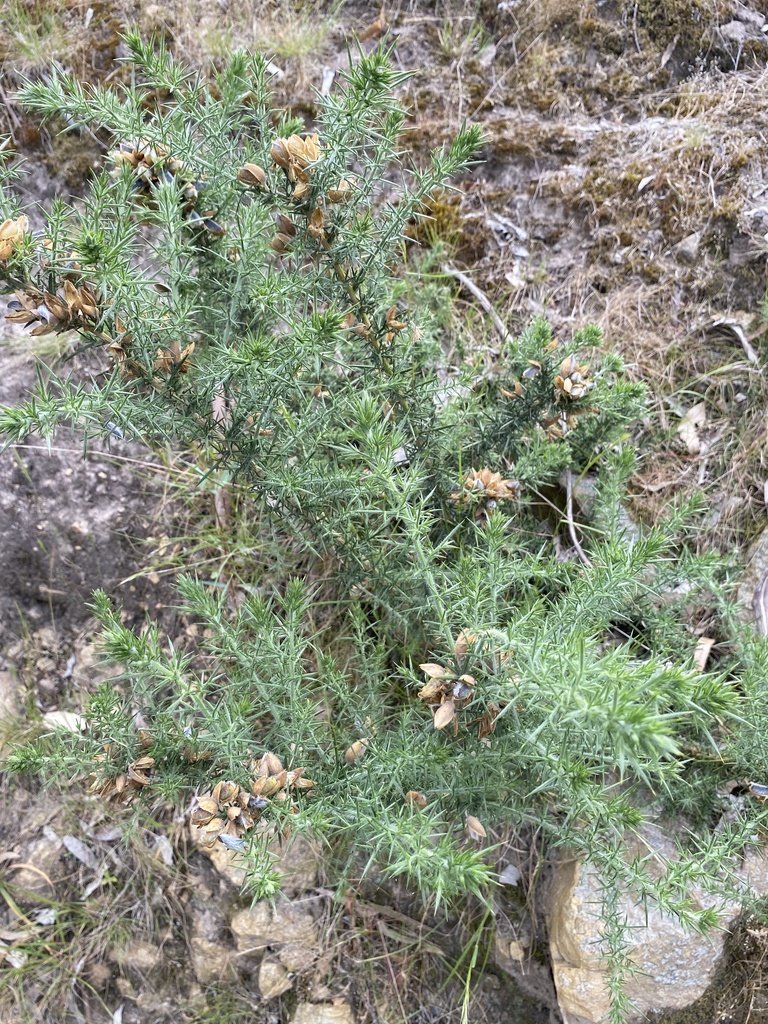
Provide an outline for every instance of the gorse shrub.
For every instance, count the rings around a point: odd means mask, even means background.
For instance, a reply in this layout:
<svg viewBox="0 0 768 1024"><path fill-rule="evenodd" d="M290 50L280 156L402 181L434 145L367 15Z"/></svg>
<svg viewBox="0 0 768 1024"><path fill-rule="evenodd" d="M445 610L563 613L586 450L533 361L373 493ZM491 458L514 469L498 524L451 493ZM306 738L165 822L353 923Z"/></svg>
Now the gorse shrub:
<svg viewBox="0 0 768 1024"><path fill-rule="evenodd" d="M191 816L204 841L243 849L253 860L249 887L263 897L278 885L260 841L278 831L322 837L341 866L403 878L436 906L470 893L486 900L495 877L491 830L541 836L547 850L563 844L598 864L614 897L619 883L697 927L712 923L714 913L695 909L687 890L693 881L725 894L732 887L726 867L754 833L759 816L749 806L725 833L701 834L663 880L622 858L622 835L686 803L694 766L712 780L729 777L719 752L726 724L741 713L739 688L723 673L699 674L692 665L696 638L684 625L697 593L718 600L721 568L688 552L691 511L645 532L627 531L620 503L633 463L627 429L643 408L644 391L611 355L591 370L580 353L600 346L599 331L583 330L567 343L539 320L481 369L469 343L463 366L446 365L439 326L419 307L419 288L402 274L404 234L436 189L467 168L482 140L470 126L420 168L407 159L406 117L392 93L401 80L383 48L353 61L339 93L322 99L313 130L270 108L267 65L260 57L236 53L211 82L187 72L161 47L130 36L131 84L111 89L81 86L62 72L23 88L27 108L110 139L107 165L78 205L53 204L43 232L33 232L7 192L0 266L16 290L10 317L37 335L74 330L101 367L86 380L43 378L35 397L0 416L8 442L69 423L90 438L109 436L188 446L204 472L235 480L252 496L254 540L292 571L263 571L238 590L183 577L179 596L200 625L198 649L184 654L164 642L156 625L132 633L101 593L95 598L106 654L126 671L91 697L84 734L46 738L14 753L11 768L88 778L103 800L175 800L196 793ZM606 938L617 973L624 969L621 913L607 899Z"/></svg>

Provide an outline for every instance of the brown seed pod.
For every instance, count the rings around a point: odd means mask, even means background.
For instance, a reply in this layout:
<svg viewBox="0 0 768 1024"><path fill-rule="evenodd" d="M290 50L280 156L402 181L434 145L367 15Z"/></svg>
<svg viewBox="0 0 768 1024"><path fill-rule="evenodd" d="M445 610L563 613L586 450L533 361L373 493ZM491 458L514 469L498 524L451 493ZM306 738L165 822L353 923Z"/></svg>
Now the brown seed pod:
<svg viewBox="0 0 768 1024"><path fill-rule="evenodd" d="M477 842L487 838L487 833L484 827L478 819L472 815L468 814L466 818L465 831L468 837L472 840Z"/></svg>
<svg viewBox="0 0 768 1024"><path fill-rule="evenodd" d="M433 723L436 730L441 730L454 721L456 712L454 701L451 699L447 699L435 710Z"/></svg>
<svg viewBox="0 0 768 1024"><path fill-rule="evenodd" d="M422 811L427 805L427 799L421 792L414 790L410 790L405 795L405 803L417 808Z"/></svg>
<svg viewBox="0 0 768 1024"><path fill-rule="evenodd" d="M253 188L263 189L266 185L266 173L263 168L256 164L251 163L247 163L240 168L237 174L237 179L242 183Z"/></svg>
<svg viewBox="0 0 768 1024"><path fill-rule="evenodd" d="M369 740L364 738L351 744L345 753L345 761L349 766L360 760L365 754Z"/></svg>

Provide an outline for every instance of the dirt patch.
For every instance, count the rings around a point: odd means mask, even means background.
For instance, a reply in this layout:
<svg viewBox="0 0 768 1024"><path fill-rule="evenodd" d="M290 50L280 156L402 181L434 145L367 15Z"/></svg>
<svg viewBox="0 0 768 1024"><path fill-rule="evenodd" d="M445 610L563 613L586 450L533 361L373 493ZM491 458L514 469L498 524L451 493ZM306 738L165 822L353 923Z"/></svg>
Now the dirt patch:
<svg viewBox="0 0 768 1024"><path fill-rule="evenodd" d="M94 625L87 606L95 589L103 589L122 606L126 623L139 623L149 611L171 626L170 591L158 577L129 579L147 563L143 543L158 505L159 465L154 468L152 454L140 446L111 439L91 445L84 459L82 439L62 431L49 451L35 435L0 454L0 648L36 687L41 711L60 699L82 646L88 642ZM11 405L23 399L35 385L35 366L26 347L21 349L19 335L8 333L0 347L0 402Z"/></svg>

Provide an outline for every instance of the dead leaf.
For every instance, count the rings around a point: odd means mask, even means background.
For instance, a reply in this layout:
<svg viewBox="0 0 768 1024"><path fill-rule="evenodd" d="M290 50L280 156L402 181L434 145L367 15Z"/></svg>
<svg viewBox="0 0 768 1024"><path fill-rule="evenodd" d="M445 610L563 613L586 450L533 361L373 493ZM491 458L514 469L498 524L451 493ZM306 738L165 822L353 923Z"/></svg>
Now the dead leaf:
<svg viewBox="0 0 768 1024"><path fill-rule="evenodd" d="M676 34L663 53L660 63L660 69L664 68L671 58L673 53L679 42L680 36Z"/></svg>
<svg viewBox="0 0 768 1024"><path fill-rule="evenodd" d="M686 445L690 454L694 455L700 453L702 444L698 431L706 425L706 402L699 402L693 406L686 412L677 428L677 433Z"/></svg>
<svg viewBox="0 0 768 1024"><path fill-rule="evenodd" d="M753 595L752 606L756 619L756 627L760 636L768 636L768 570L764 570L762 574Z"/></svg>
<svg viewBox="0 0 768 1024"><path fill-rule="evenodd" d="M499 882L504 885L516 886L519 882L521 877L521 870L512 864L508 864L499 875Z"/></svg>
<svg viewBox="0 0 768 1024"><path fill-rule="evenodd" d="M389 26L383 13L378 18L360 33L359 38L360 42L378 38L389 30Z"/></svg>
<svg viewBox="0 0 768 1024"><path fill-rule="evenodd" d="M173 866L174 859L173 848L171 843L167 836L163 835L157 835L155 839L155 847L154 856L161 860L169 868Z"/></svg>
<svg viewBox="0 0 768 1024"><path fill-rule="evenodd" d="M66 835L62 837L62 842L66 849L77 859L91 869L96 870L98 866L98 860L96 856L90 848L78 838L72 835Z"/></svg>
<svg viewBox="0 0 768 1024"><path fill-rule="evenodd" d="M693 657L694 663L698 671L704 673L711 650L715 643L713 638L702 636L698 642Z"/></svg>

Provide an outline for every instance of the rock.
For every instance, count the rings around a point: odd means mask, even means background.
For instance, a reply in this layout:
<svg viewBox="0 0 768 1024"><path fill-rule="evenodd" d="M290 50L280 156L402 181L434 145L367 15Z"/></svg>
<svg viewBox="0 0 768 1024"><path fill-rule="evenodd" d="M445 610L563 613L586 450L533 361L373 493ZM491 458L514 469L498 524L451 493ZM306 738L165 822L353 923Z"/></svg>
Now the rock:
<svg viewBox="0 0 768 1024"><path fill-rule="evenodd" d="M72 683L80 689L91 691L104 682L120 674L120 667L107 663L95 643L87 643L77 651L75 663L72 670Z"/></svg>
<svg viewBox="0 0 768 1024"><path fill-rule="evenodd" d="M740 4L738 9L734 13L734 19L743 23L749 27L754 33L760 33L764 31L766 23L766 19L764 15L756 11L751 10L742 4Z"/></svg>
<svg viewBox="0 0 768 1024"><path fill-rule="evenodd" d="M759 535L747 553L746 565L737 594L737 602L741 606L740 613L745 622L754 622L756 630L762 636L768 635L768 527Z"/></svg>
<svg viewBox="0 0 768 1024"><path fill-rule="evenodd" d="M45 731L65 730L69 732L78 733L84 731L88 725L85 716L69 711L60 711L56 710L45 713L42 717L42 724Z"/></svg>
<svg viewBox="0 0 768 1024"><path fill-rule="evenodd" d="M317 945L318 937L317 926L312 915L301 911L289 904L282 904L272 907L268 901L259 901L252 908L241 910L235 913L230 922L239 954L260 952L269 945L285 943L313 948Z"/></svg>
<svg viewBox="0 0 768 1024"><path fill-rule="evenodd" d="M348 1002L340 999L335 1001L331 1004L315 1003L300 1003L296 1009L291 1024L356 1024L355 1017Z"/></svg>
<svg viewBox="0 0 768 1024"><path fill-rule="evenodd" d="M22 853L23 861L18 867L13 866L13 883L24 891L16 897L19 903L26 905L37 902L38 898L46 901L56 897L55 883L62 873L61 855L64 851L63 840L49 827L44 833L25 847Z"/></svg>
<svg viewBox="0 0 768 1024"><path fill-rule="evenodd" d="M259 969L258 980L259 989L263 1000L268 1001L281 995L292 987L292 982L286 969L279 961L266 957L262 961Z"/></svg>
<svg viewBox="0 0 768 1024"><path fill-rule="evenodd" d="M109 954L109 958L124 968L130 968L143 974L151 973L159 964L161 957L160 949L150 943L139 940L134 940L124 947L115 947Z"/></svg>
<svg viewBox="0 0 768 1024"><path fill-rule="evenodd" d="M698 257L701 238L701 232L694 232L681 240L675 247L675 251L679 259L686 263L691 264L695 263Z"/></svg>
<svg viewBox="0 0 768 1024"><path fill-rule="evenodd" d="M719 29L720 33L726 40L739 46L743 46L748 34L747 26L741 21L734 20L723 25Z"/></svg>
<svg viewBox="0 0 768 1024"><path fill-rule="evenodd" d="M274 858L273 867L281 876L281 889L287 895L293 895L314 888L316 884L319 862L318 855L313 845L303 836L297 836L289 843L280 843L279 838L273 839L269 846L269 851ZM228 850L218 842L212 849L206 851L212 863L219 873L236 888L241 888L245 880L247 868L247 860L241 852Z"/></svg>
<svg viewBox="0 0 768 1024"><path fill-rule="evenodd" d="M312 964L316 959L318 955L318 951L296 944L290 943L282 947L278 954L278 958L283 966L290 972L297 972Z"/></svg>
<svg viewBox="0 0 768 1024"><path fill-rule="evenodd" d="M10 671L0 671L0 722L14 719L18 714L21 702L22 686L14 672Z"/></svg>
<svg viewBox="0 0 768 1024"><path fill-rule="evenodd" d="M600 918L601 892L596 870L576 860L562 861L556 868L548 899L548 915L551 961L558 1000L565 1024L592 1024L603 1019L610 1006L607 963L600 957L602 926ZM647 912L628 897L620 906L630 928L628 954L640 972L626 981L625 992L639 1016L656 1011L685 1008L701 996L715 976L727 933L722 929L714 929L704 935L684 930L676 919L649 907ZM646 828L641 839L627 839L627 857L648 855L649 847L666 860L676 859L676 847L672 840L656 828ZM768 862L758 854L751 854L746 860L742 875L753 883L758 892L768 890ZM691 896L700 908L718 906L720 901L694 889ZM741 906L733 904L723 908L723 920L735 919Z"/></svg>
<svg viewBox="0 0 768 1024"><path fill-rule="evenodd" d="M191 960L196 979L202 985L207 985L230 982L236 980L236 973L234 968L232 951L219 943L209 941L199 936L193 936L190 941Z"/></svg>

